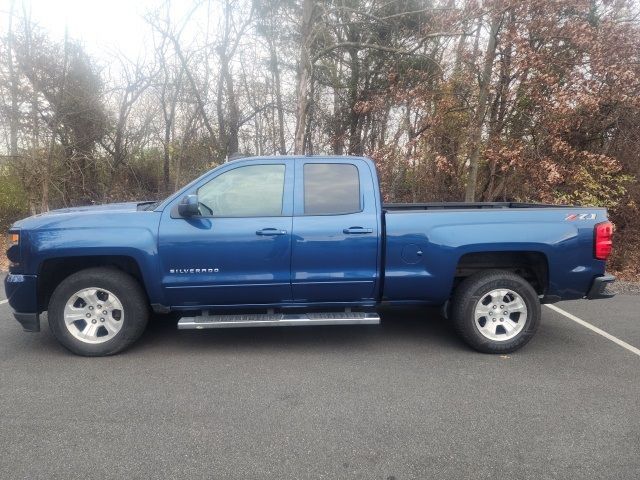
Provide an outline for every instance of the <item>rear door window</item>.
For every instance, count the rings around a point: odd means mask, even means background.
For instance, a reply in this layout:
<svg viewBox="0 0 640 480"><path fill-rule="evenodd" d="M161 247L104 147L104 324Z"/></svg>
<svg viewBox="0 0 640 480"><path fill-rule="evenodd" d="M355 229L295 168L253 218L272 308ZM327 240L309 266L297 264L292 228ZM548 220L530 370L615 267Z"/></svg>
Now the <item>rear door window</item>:
<svg viewBox="0 0 640 480"><path fill-rule="evenodd" d="M329 215L355 213L361 211L360 198L360 183L358 169L354 164L328 163L306 163L303 170L304 180L304 215Z"/></svg>

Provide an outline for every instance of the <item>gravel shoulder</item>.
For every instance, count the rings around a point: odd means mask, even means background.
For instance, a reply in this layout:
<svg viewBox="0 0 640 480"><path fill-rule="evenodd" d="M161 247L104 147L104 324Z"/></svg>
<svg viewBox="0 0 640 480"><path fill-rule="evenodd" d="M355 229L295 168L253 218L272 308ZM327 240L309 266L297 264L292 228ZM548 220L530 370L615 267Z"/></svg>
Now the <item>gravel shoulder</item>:
<svg viewBox="0 0 640 480"><path fill-rule="evenodd" d="M636 282L630 282L626 281L616 280L613 284L607 287L607 291L618 294L633 295L640 295L640 283Z"/></svg>

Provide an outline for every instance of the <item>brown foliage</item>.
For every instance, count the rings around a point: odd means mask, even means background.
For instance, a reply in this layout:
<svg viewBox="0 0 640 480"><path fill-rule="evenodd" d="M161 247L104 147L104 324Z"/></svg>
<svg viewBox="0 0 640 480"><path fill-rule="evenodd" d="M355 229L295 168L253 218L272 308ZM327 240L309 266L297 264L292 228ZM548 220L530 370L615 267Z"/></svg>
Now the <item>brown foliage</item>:
<svg viewBox="0 0 640 480"><path fill-rule="evenodd" d="M2 39L0 73L0 124L10 155L2 174L25 193L28 212L81 203L160 197L233 154L236 149L251 155L293 152L372 155L379 168L385 201L459 201L469 197L485 201L536 201L607 206L616 225L616 253L610 265L628 277L639 272L640 200L640 11L633 0L467 0L334 2L317 0L279 1L218 0L200 3L177 25L165 6L144 17L157 49L143 64L117 58L122 75L110 81L73 40L55 41L16 14L12 32ZM186 42L181 36L201 19L220 14L221 24Z"/></svg>

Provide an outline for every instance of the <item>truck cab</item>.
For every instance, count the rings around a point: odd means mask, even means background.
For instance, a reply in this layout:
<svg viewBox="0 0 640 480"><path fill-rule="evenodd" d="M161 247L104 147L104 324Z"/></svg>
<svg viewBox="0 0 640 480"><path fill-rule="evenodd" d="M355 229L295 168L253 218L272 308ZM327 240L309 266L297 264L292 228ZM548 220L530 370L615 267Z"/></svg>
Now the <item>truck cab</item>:
<svg viewBox="0 0 640 480"><path fill-rule="evenodd" d="M375 305L379 290L381 218L379 190L370 160L359 158L348 159L279 157L229 162L207 177L183 190L159 207L162 211L158 235L158 256L161 266L162 289L166 303L174 308L272 305L283 307L319 304L344 305ZM194 202L194 210L185 209L187 202Z"/></svg>

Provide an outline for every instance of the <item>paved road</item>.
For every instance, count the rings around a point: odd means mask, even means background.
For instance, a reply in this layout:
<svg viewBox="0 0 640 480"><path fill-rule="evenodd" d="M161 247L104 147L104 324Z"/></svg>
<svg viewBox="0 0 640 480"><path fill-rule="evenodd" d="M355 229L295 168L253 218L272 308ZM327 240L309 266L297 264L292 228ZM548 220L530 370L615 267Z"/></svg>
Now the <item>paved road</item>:
<svg viewBox="0 0 640 480"><path fill-rule="evenodd" d="M156 320L138 344L122 355L92 360L71 355L56 343L45 324L41 334L22 333L6 304L0 306L0 479L209 478L452 479L469 478L637 478L640 466L640 357L546 308L538 336L523 350L505 357L475 354L458 341L445 320L432 311L392 312L383 316L383 326L252 329L200 332L177 332L172 324ZM640 297L619 296L614 300L594 302L567 302L559 306L640 348Z"/></svg>

